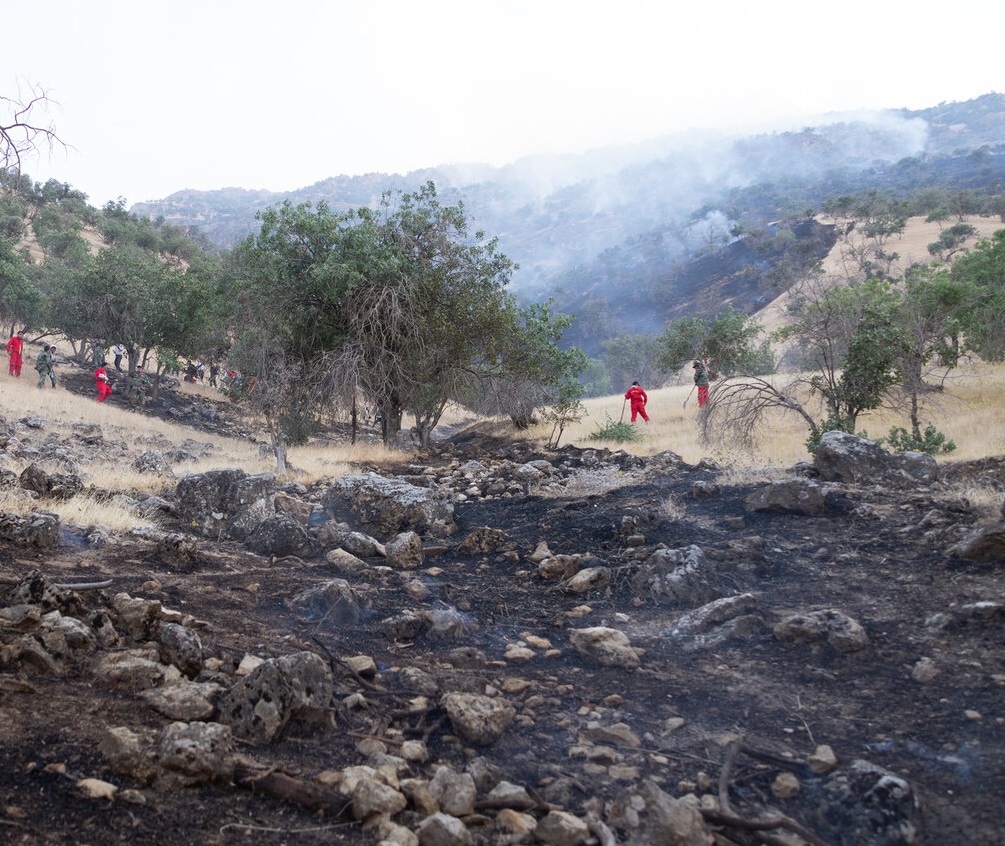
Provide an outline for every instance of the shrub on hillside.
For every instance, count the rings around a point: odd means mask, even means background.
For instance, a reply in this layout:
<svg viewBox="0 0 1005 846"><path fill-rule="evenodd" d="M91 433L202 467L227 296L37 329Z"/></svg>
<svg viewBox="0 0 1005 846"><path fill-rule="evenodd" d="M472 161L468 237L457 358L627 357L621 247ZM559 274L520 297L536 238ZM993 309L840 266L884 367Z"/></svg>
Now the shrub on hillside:
<svg viewBox="0 0 1005 846"><path fill-rule="evenodd" d="M588 436L588 440L605 441L628 442L641 440L642 436L641 432L634 424L622 422L615 422L608 415L604 424Z"/></svg>

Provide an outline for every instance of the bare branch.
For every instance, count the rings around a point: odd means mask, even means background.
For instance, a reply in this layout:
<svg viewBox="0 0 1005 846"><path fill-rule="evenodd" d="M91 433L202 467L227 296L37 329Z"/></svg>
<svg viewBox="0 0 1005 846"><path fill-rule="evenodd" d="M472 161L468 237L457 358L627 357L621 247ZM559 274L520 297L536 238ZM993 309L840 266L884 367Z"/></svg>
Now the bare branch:
<svg viewBox="0 0 1005 846"><path fill-rule="evenodd" d="M24 157L48 146L50 156L56 145L68 150L68 145L59 137L53 123L43 124L32 115L45 110L55 103L42 88L29 84L29 96L25 97L19 92L17 97L0 96L0 118L3 122L0 126L0 167L20 174Z"/></svg>
<svg viewBox="0 0 1005 846"><path fill-rule="evenodd" d="M753 449L765 427L765 416L770 411L777 410L795 413L803 419L811 431L816 425L814 419L795 397L795 390L803 381L798 379L779 389L763 378L747 376L727 379L715 383L709 392L709 400L698 418L700 433L703 441L708 444L732 443L746 449Z"/></svg>

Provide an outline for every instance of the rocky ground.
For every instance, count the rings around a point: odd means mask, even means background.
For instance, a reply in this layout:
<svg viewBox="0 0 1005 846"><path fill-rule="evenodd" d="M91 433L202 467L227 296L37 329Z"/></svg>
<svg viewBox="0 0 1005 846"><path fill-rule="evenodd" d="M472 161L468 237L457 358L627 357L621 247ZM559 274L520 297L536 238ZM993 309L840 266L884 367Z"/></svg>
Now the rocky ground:
<svg viewBox="0 0 1005 846"><path fill-rule="evenodd" d="M1005 844L1005 608L1003 530L960 493L965 481L1005 490L1005 459L933 466L875 455L855 439L833 442L815 464L792 468L775 482L739 482L710 463L690 466L669 452L643 459L620 453L508 443L471 429L396 467L369 468L350 479L307 487L228 471L175 480L168 456L145 455L145 465L164 476L164 497L138 500L135 508L162 515L163 531L118 535L62 524L45 513L45 498L73 490L72 460L3 481L36 491L39 509L30 517L0 514L0 835L9 843L467 843ZM8 452L52 433L7 421ZM225 406L183 416L228 430ZM177 420L180 397L149 408Z"/></svg>

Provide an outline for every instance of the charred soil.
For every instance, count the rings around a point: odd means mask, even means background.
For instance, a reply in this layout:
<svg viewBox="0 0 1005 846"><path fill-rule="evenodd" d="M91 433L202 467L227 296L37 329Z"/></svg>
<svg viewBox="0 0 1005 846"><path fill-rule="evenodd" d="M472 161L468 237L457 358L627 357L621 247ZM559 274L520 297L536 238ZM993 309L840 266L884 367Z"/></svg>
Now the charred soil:
<svg viewBox="0 0 1005 846"><path fill-rule="evenodd" d="M673 795L715 793L731 742L800 763L825 744L841 763L865 759L909 782L918 801L915 838L885 842L1005 844L1005 638L1002 564L956 560L947 551L978 519L968 503L945 486L907 492L875 487L830 486L823 516L748 512L743 500L759 483L725 483L715 466L691 466L665 455L646 459L570 447L550 453L528 445L510 445L468 434L386 473L407 477L473 460L550 461L578 481L575 488L457 499L455 533L447 539L425 539L425 565L414 571L392 571L376 558L367 572L337 573L325 558L262 558L234 542L197 541L195 554L175 560L143 537L119 537L98 548L81 547L68 536L55 551L37 552L0 541L0 607L11 604L4 595L31 570L60 585L111 580L108 588L73 593L80 619L102 611L116 592L155 600L194 618L207 652L219 662L213 679L230 678L244 656L275 657L306 649L324 657L334 671L333 730L292 734L268 745L240 748L262 773L313 786L319 774L366 762L360 741L377 739L393 753L404 738L425 740L431 760L523 785L546 806L581 814L591 799L608 804L646 779ZM334 808L268 789L266 777L186 788L131 782L111 770L99 747L109 727L160 730L167 721L136 694L106 686L94 677L94 654L75 655L61 673L9 666L0 676L0 832L4 841L17 844L82 843L376 843L380 838ZM730 563L708 597L751 594L756 604L751 627L713 644L672 635L686 608L647 592L638 582L639 569L653 551L695 546ZM734 808L784 812L829 844L853 844L849 821L819 814L812 773L798 767L803 790L780 799L771 788L783 768L750 756L728 774ZM446 690L502 692L516 707L516 721L495 744L474 749L457 738L436 697ZM782 643L772 629L788 615L836 608L866 629L868 647L845 653L824 640ZM289 601L299 590L344 575L365 599L365 612L350 623L306 618ZM531 556L543 541L553 554L577 555L610 568L610 583L579 595L540 577ZM643 653L637 669L592 663L569 644L569 630L589 626L616 627ZM445 624L404 640L389 640L379 622L417 608L439 613ZM503 530L506 541L489 553L461 554L458 542L480 526ZM503 843L489 804L465 822L476 843ZM946 466L947 477L1005 480L1002 461ZM982 602L1000 609L992 619L954 618L953 609ZM87 777L117 786L114 798L94 799L78 786ZM348 668L347 657L371 655L379 671L366 679ZM436 689L417 689L408 668L422 669ZM937 671L918 681L911 673L924 657ZM731 842L756 843L754 832L730 830ZM409 809L397 818L411 827L421 816ZM0 635L8 643L14 634L8 622ZM317 502L321 489L301 493Z"/></svg>

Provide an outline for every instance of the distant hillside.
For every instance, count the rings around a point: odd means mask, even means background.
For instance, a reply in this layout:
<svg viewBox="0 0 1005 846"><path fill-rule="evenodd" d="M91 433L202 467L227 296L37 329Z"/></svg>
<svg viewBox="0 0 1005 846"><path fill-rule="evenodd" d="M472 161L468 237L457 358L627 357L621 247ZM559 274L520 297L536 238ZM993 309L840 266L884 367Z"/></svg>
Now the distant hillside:
<svg viewBox="0 0 1005 846"><path fill-rule="evenodd" d="M513 291L528 300L550 297L579 318L580 332L595 338L634 327L657 327L676 314L717 308L716 296L750 309L778 294L792 277L785 269L827 254L820 230L802 223L832 197L875 189L904 197L924 187L1005 193L1005 94L990 94L962 103L944 103L925 110L890 110L834 119L796 131L737 136L691 132L629 146L600 149L582 155L529 157L501 169L480 165L431 168L403 175L335 176L285 194L235 188L178 192L161 201L135 204L130 211L179 226L195 225L214 243L228 248L255 229L255 213L268 205L322 201L335 210L376 205L385 190L411 190L428 181L435 181L443 203L463 201L473 227L499 237L501 250L521 265L513 279ZM797 237L799 255L785 254L781 273L772 268L770 241L779 229Z"/></svg>

